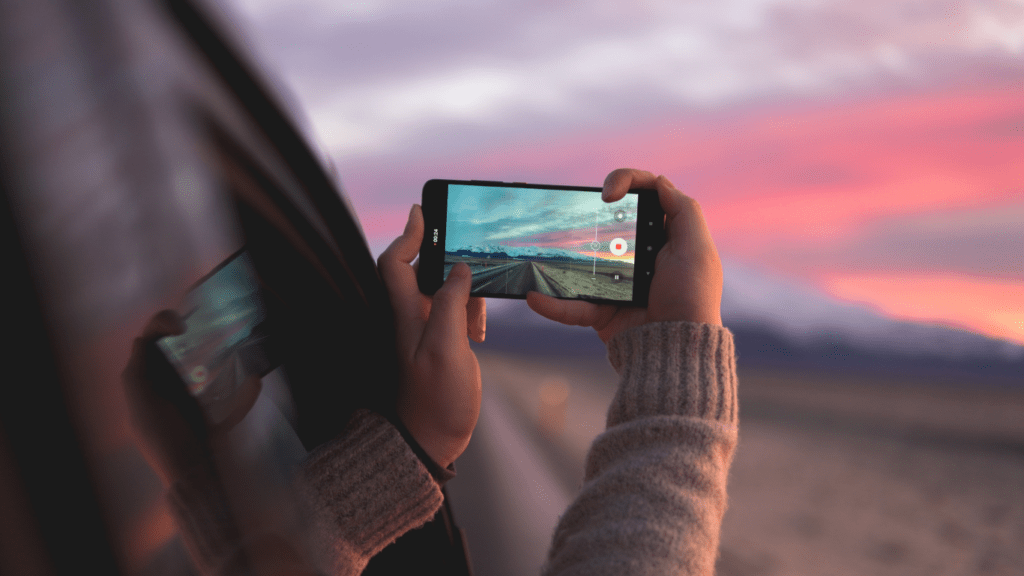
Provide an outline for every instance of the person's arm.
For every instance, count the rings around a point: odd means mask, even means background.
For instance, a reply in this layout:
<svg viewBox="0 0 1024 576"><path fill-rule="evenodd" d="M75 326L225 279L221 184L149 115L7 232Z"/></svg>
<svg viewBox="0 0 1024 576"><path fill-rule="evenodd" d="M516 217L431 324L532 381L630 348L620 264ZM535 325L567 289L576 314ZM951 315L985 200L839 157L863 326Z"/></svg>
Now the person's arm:
<svg viewBox="0 0 1024 576"><path fill-rule="evenodd" d="M259 378L248 378L228 400L231 408L221 420L212 420L189 393L180 378L155 344L160 337L184 334L185 324L175 311L163 310L152 317L134 343L122 380L139 449L167 488L167 507L180 531L183 543L200 574L228 575L248 573L249 557L242 534L231 506L217 466L218 448L225 434L246 415L255 402L261 388Z"/></svg>
<svg viewBox="0 0 1024 576"><path fill-rule="evenodd" d="M304 464L299 484L313 521L312 534L322 570L333 576L359 574L373 556L406 532L432 519L444 500L439 486L454 475L452 463L466 447L479 414L481 386L479 364L469 345L469 338L483 342L486 326L486 308L483 299L470 297L470 270L464 265L454 267L444 285L432 297L420 293L413 264L423 237L423 219L420 207L413 205L405 231L381 255L377 263L394 311L397 348L401 375L396 410L399 421L393 423L373 412L358 411L343 434L315 450Z"/></svg>
<svg viewBox="0 0 1024 576"><path fill-rule="evenodd" d="M413 261L417 258L424 231L424 221L420 206L413 205L405 231L379 256L378 263L394 311L401 378L397 403L397 413L403 425L431 459L442 467L448 467L466 448L479 415L481 396L481 377L478 361L469 344L469 338L482 343L486 329L486 307L483 298L470 298L472 273L465 264L455 264L444 284L433 296L423 295L418 287Z"/></svg>
<svg viewBox="0 0 1024 576"><path fill-rule="evenodd" d="M357 412L342 435L313 451L303 466L298 485L312 519L311 535L321 569L333 576L346 576L360 574L371 558L403 534L429 521L441 506L443 498L439 483L394 426L387 419L373 412L362 410Z"/></svg>
<svg viewBox="0 0 1024 576"><path fill-rule="evenodd" d="M255 572L262 574L320 574L332 576L353 576L361 573L373 556L404 533L422 525L434 517L443 500L440 485L454 474L427 461L417 455L395 425L381 415L361 409L355 414L342 434L314 450L304 461L293 482L306 518L308 540L300 553L284 535L272 531L240 532L218 474L212 467L195 467L180 476L169 486L168 503L183 540L201 573L222 576Z"/></svg>
<svg viewBox="0 0 1024 576"><path fill-rule="evenodd" d="M562 301L531 292L529 306L544 316L565 323L594 327L608 346L609 360L620 375L620 384L608 412L607 430L595 440L588 454L584 486L558 524L544 570L546 574L713 574L722 517L726 507L726 481L737 439L737 413L735 359L731 332L721 326L720 305L722 280L721 265L698 206L663 178L636 170L616 170L606 179L605 200L616 201L630 188L655 187L667 216L668 242L657 258L648 309L621 308L574 301Z"/></svg>
<svg viewBox="0 0 1024 576"><path fill-rule="evenodd" d="M431 298L419 292L413 265L423 236L423 218L419 206L413 206L405 230L377 260L395 314L397 345L401 371L397 410L400 422L393 423L379 415L366 411L358 412L342 435L314 451L304 465L300 486L316 523L312 532L325 569L332 575L358 574L374 555L407 531L425 523L433 517L444 500L439 486L454 475L452 464L467 445L480 410L480 369L467 337L483 342L486 322L486 309L483 299L470 297L470 272L464 264L453 269L443 287Z"/></svg>
<svg viewBox="0 0 1024 576"><path fill-rule="evenodd" d="M404 533L431 520L443 502L440 486L454 475L451 463L465 448L479 412L480 369L466 339L484 340L486 310L483 300L469 297L470 273L459 266L433 298L419 293L412 265L424 230L419 208L414 206L407 229L380 258L379 265L396 312L397 343L402 373L397 410L400 421L393 422L368 411L357 412L341 435L311 452L295 481L312 526L314 562L323 573L334 575L359 574L373 556ZM156 381L147 372L144 351L161 335L182 333L184 326L172 311L156 316L138 344L125 374L128 395L133 401L136 425L153 454L151 459L167 485L170 508L188 549L204 574L228 574L249 569L286 566L294 571L306 556L273 534L241 534L208 451L211 427L229 429L247 412L259 390L258 379L253 394L242 394L237 417L221 423L206 422L198 406L174 375ZM155 381L182 398L176 403L165 402L166 389L155 390Z"/></svg>
<svg viewBox="0 0 1024 576"><path fill-rule="evenodd" d="M731 334L724 327L686 322L665 322L645 325L622 332L609 342L609 356L621 376L619 388L609 410L608 427L594 442L588 454L583 488L557 525L545 574L713 574L718 549L720 524L726 507L726 479L737 439L736 416L736 382Z"/></svg>

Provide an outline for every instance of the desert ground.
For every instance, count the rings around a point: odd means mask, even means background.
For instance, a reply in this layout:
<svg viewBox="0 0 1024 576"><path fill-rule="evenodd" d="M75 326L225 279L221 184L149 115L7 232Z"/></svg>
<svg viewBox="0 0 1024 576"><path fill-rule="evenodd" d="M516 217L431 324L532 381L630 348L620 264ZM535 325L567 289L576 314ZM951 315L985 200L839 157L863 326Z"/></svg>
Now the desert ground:
<svg viewBox="0 0 1024 576"><path fill-rule="evenodd" d="M976 382L940 383L839 375L740 369L741 437L729 481L730 507L723 524L718 572L721 576L826 575L1024 575L1024 390L993 389ZM584 456L591 439L604 428L604 414L617 380L607 363L590 360L517 356L480 352L486 399L477 435L458 465L460 476L449 485L458 523L464 527L479 574L520 574L539 566L554 522L581 482ZM502 504L468 492L466 484L486 482L479 459L511 467L496 482L520 501ZM519 571L508 566L515 554L535 556ZM516 429L523 439L511 441L494 430ZM466 506L475 499L491 508Z"/></svg>

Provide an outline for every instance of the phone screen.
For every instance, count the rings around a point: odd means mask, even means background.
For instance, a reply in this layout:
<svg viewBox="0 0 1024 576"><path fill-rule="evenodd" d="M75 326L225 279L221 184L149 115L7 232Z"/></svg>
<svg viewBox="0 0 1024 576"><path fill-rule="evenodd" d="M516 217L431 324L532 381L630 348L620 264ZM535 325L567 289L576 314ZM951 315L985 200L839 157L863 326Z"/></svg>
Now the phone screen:
<svg viewBox="0 0 1024 576"><path fill-rule="evenodd" d="M448 187L444 247L444 279L456 263L465 262L473 273L472 291L477 295L522 296L532 290L560 298L583 298L619 301L634 300L634 271L636 267L638 194L629 194L616 203L604 203L599 191L558 190L513 186L507 187L449 183Z"/></svg>
<svg viewBox="0 0 1024 576"><path fill-rule="evenodd" d="M266 315L258 290L258 283L248 253L240 252L229 259L196 285L187 295L181 313L187 328L182 335L162 337L157 343L182 377L192 395L200 399L213 402L232 394L249 375L263 376L271 368L265 348L264 320Z"/></svg>

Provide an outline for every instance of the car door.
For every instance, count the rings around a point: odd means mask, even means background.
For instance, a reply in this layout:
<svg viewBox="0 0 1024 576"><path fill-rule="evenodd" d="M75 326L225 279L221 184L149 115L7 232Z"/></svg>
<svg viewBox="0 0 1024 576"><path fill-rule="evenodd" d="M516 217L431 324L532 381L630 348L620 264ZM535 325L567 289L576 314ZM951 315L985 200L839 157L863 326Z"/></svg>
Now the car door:
<svg viewBox="0 0 1024 576"><path fill-rule="evenodd" d="M248 418L245 457L254 473L242 478L224 478L223 491L207 494L233 513L234 530L244 531L249 518L271 518L288 538L308 538L287 505L288 493L276 468L299 450L310 450L339 434L352 411L366 407L391 416L398 379L391 306L355 216L324 163L218 8L183 1L108 0L94 3L5 1L0 4L0 77L4 103L0 109L0 182L12 305L25 311L9 328L18 342L5 350L14 382L0 414L0 457L7 472L0 480L5 505L4 534L18 534L24 545L0 550L5 573L29 573L33 565L57 573L78 571L83 563L110 573L193 572L198 568L168 510L163 489L140 441L122 376L132 360L135 340L160 309L179 309L197 283L241 251L247 254L266 312L266 355L273 365L274 381L265 380L255 404L274 416ZM427 565L451 574L469 571L458 530L445 506L430 525L401 539L367 567L367 573L407 572ZM262 495L260 504L242 504L253 492Z"/></svg>

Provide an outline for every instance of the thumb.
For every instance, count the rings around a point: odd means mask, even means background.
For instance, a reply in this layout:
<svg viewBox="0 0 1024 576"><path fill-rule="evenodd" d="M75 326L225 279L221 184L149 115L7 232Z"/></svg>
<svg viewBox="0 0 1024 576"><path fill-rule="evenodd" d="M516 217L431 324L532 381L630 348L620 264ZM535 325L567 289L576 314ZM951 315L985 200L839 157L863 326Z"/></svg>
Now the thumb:
<svg viewBox="0 0 1024 576"><path fill-rule="evenodd" d="M467 304L469 303L471 287L471 271L465 263L459 263L454 266L444 284L435 294L432 299L430 314L424 329L423 340L428 346L439 345L446 347L458 345L460 341L466 341L468 331L467 322Z"/></svg>
<svg viewBox="0 0 1024 576"><path fill-rule="evenodd" d="M593 327L602 319L599 308L596 304L577 300L563 300L533 291L527 293L527 303L530 308L543 317L563 324L576 326Z"/></svg>

